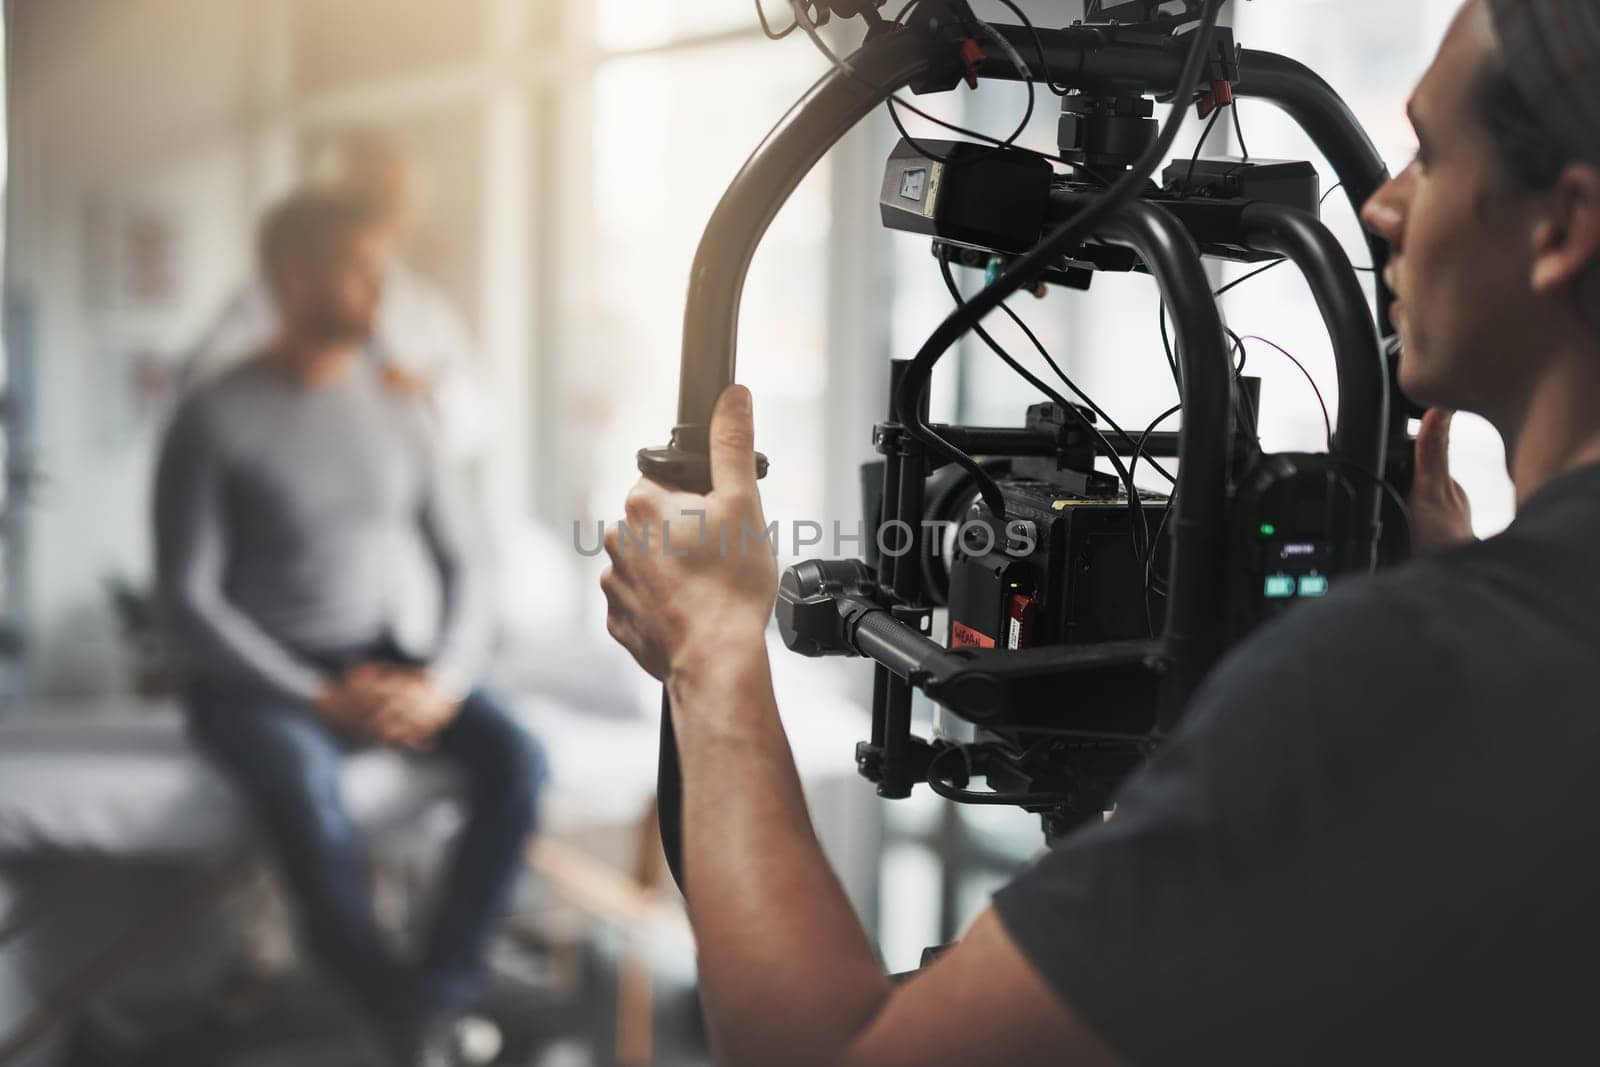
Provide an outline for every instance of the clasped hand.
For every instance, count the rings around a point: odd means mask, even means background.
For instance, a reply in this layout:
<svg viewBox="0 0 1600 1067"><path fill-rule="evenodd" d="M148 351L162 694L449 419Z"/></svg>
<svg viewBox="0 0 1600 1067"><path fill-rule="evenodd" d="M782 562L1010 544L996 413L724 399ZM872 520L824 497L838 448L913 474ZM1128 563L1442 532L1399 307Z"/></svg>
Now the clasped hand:
<svg viewBox="0 0 1600 1067"><path fill-rule="evenodd" d="M317 711L327 720L357 736L419 752L432 749L440 732L454 719L461 702L440 691L423 669L366 661L351 668L328 686L316 702Z"/></svg>

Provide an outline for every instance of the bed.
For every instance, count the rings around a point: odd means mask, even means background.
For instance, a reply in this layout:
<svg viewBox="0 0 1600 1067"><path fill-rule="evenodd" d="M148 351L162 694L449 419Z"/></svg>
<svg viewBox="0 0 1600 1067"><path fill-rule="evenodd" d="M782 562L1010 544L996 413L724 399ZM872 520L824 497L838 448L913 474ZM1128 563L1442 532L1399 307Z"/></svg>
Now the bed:
<svg viewBox="0 0 1600 1067"><path fill-rule="evenodd" d="M223 776L188 742L179 708L169 703L35 704L27 714L0 719L0 1062L30 1066L56 1063L54 1038L95 994L162 948L175 932L202 921L264 863L250 815ZM636 927L676 902L652 877L651 841L640 835L653 804L656 749L653 686L632 670L619 676L631 688L625 700L612 688L600 712L573 703L574 692L509 675L498 688L550 752L551 780L544 807L545 838L529 854L551 885L612 922ZM856 778L849 753L865 726L864 713L845 694L794 673L805 666L788 656L777 660L779 689L807 694L784 715L824 842L860 904L875 892L878 823L870 786ZM348 806L376 851L447 838L457 820L450 769L430 760L374 749L350 757L342 782ZM635 1052L649 1043L634 1035Z"/></svg>

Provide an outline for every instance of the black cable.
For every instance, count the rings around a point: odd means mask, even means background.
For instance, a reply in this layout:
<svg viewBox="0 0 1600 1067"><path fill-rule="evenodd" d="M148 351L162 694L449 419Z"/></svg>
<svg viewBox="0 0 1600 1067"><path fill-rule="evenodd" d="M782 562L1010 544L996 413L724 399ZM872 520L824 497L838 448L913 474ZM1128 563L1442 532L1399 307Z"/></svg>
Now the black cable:
<svg viewBox="0 0 1600 1067"><path fill-rule="evenodd" d="M1236 136L1240 146L1242 158L1247 161L1250 159L1250 154L1244 138L1237 101L1230 105Z"/></svg>
<svg viewBox="0 0 1600 1067"><path fill-rule="evenodd" d="M909 133L898 111L898 107L904 107L925 121L947 130L999 148L1028 153L1054 163L1071 166L1070 162L1060 156L1018 144L1009 139L1001 139L936 117L897 96L890 96L886 102L890 118L897 131L910 147L925 159L949 165L959 165L948 156L943 156L919 142Z"/></svg>
<svg viewBox="0 0 1600 1067"><path fill-rule="evenodd" d="M1248 273L1214 291L1213 296L1219 297L1248 281L1288 261L1280 258Z"/></svg>
<svg viewBox="0 0 1600 1067"><path fill-rule="evenodd" d="M1002 139L936 117L896 94L889 94L886 104L891 121L906 144L925 159L948 165L958 165L956 160L941 155L916 140L907 129L897 109L903 107L930 123L949 131L998 147L1023 152L1086 174L1102 185L1110 185L1109 181L1086 165L1073 162L1060 155L1016 143L1016 139L1031 120L1034 106L1032 77L1025 80L1029 90L1028 110L1019 129L1008 138ZM1041 40L1024 13L1006 0L998 0L1011 7L1032 33L1042 64L1045 59ZM894 24L900 24L919 0L910 0L895 17ZM854 74L835 54L825 50L823 54L848 73ZM1059 89L1049 80L1048 68L1044 72L1047 87L1061 95L1069 90ZM980 21L995 39L1001 39L991 26ZM857 81L869 84L857 75Z"/></svg>
<svg viewBox="0 0 1600 1067"><path fill-rule="evenodd" d="M1137 464L1144 454L1149 438L1159 425L1182 410L1182 403L1180 402L1161 414L1149 424L1139 438L1129 465L1130 479L1136 472ZM1147 544L1149 549L1153 551L1153 542L1149 542L1147 533ZM1154 459L1147 461L1154 465Z"/></svg>
<svg viewBox="0 0 1600 1067"><path fill-rule="evenodd" d="M1087 431L1096 438L1102 452L1115 456L1115 449L1100 430L1077 407L1056 391L1043 383L1029 372L980 324L972 330L1007 366L1034 385L1078 419ZM940 273L954 302L959 306L965 303L965 298L962 294L950 268L948 259L940 257ZM1046 353L1045 359L1073 392L1081 397L1082 393Z"/></svg>
<svg viewBox="0 0 1600 1067"><path fill-rule="evenodd" d="M1164 349L1173 378L1174 383L1181 398L1183 390L1181 368L1173 353L1173 347L1167 326L1167 320L1164 297L1160 304L1158 318ZM1185 180L1185 185L1181 195L1187 197L1190 191L1197 162L1207 140L1222 114L1220 106L1212 115L1201 133L1190 161Z"/></svg>
<svg viewBox="0 0 1600 1067"><path fill-rule="evenodd" d="M1043 359L1072 392L1119 436L1133 452L1134 460L1123 470L1112 447L1103 434L1086 418L1082 419L1083 424L1097 439L1110 458L1122 481L1127 498L1131 535L1136 559L1144 559L1152 549L1149 537L1149 528L1143 509L1143 500L1133 476L1142 443L1136 443L1118 423L1071 379L1053 358L1037 336L1013 309L1002 303L1001 308L1030 341ZM1177 483L1175 477L1152 457L1148 464L1171 484ZM985 333L980 333L1004 359L1010 359ZM954 286L953 278L948 277L948 264L946 260L945 269L947 286ZM1080 416L1080 412L1068 404L1067 409ZM959 299L958 290L952 289L952 295Z"/></svg>
<svg viewBox="0 0 1600 1067"><path fill-rule="evenodd" d="M1103 177L1058 155L997 138L935 117L896 95L891 95L886 102L891 121L900 135L912 149L930 161L951 164L951 160L927 148L910 135L899 114L896 105L904 106L925 120L947 130L997 146L1023 151L1051 162L1082 170L1103 184L1109 184ZM1048 87L1059 95L1067 92L1065 88L1059 89L1050 82L1043 46L1036 29L1021 9L1005 0L1001 0L1015 13L1032 34ZM893 19L893 24L900 25L920 0L908 0ZM823 52L831 59L838 60L836 56ZM843 61L839 61L835 64L844 69ZM1031 95L1028 107L1032 107Z"/></svg>
<svg viewBox="0 0 1600 1067"><path fill-rule="evenodd" d="M1015 143L1031 119L1034 106L1033 82L1030 71L1024 66L1029 94L1026 114L1018 129L1003 139L936 117L897 94L887 94L886 104L891 121L904 141L921 156L933 162L951 165L954 161L927 147L911 135L898 112L903 108L932 124L951 132L998 147L1016 150L1080 171L1104 185L1111 184L1106 178L1084 165L1075 163L1059 155ZM780 39L797 28L803 28L819 50L835 67L876 92L878 88L855 72L848 64L822 42L815 32L815 23L797 16L794 25L773 39ZM1042 41L1033 25L1022 10L1006 0L999 0L1014 11L1033 36L1042 63L1045 59ZM909 0L894 17L893 24L900 25L919 0ZM1051 83L1047 67L1044 71L1045 83L1052 91L1062 96L1069 90ZM995 39L1007 43L988 24L978 20ZM804 0L791 0L791 6L796 6Z"/></svg>
<svg viewBox="0 0 1600 1067"><path fill-rule="evenodd" d="M1214 111L1202 132L1189 163L1185 179L1185 187L1181 194L1182 198L1189 196L1197 163L1206 141L1220 118L1222 117L1223 109L1219 108Z"/></svg>
<svg viewBox="0 0 1600 1067"><path fill-rule="evenodd" d="M1026 104L1024 114L1016 129L1008 140L1012 143L1025 132L1032 119L1036 103L1036 92L1031 70L1015 47L986 21L973 14L973 22L1007 53L1018 70L1026 89ZM1048 80L1048 70L1043 73ZM1018 10L1012 5L1012 11Z"/></svg>
<svg viewBox="0 0 1600 1067"><path fill-rule="evenodd" d="M1234 393L1239 409L1236 414L1250 428L1256 449L1260 452L1259 425L1259 413L1249 401L1248 394L1244 391L1241 380L1247 359L1247 348L1242 337L1230 328L1224 326L1224 330L1231 340L1235 351L1239 357L1239 361L1234 370ZM1247 421L1241 417L1248 415Z"/></svg>
<svg viewBox="0 0 1600 1067"><path fill-rule="evenodd" d="M1347 470L1359 474L1380 488L1389 502L1393 504L1402 524L1406 537L1406 543L1410 543L1413 536L1412 521L1407 501L1391 483L1375 473L1364 468L1344 457L1334 457L1342 470ZM1355 487L1349 486L1353 493Z"/></svg>
<svg viewBox="0 0 1600 1067"><path fill-rule="evenodd" d="M1143 458L1148 439L1160 424L1182 410L1181 402L1156 417L1141 435L1130 465L1130 474L1136 473L1138 461ZM1152 578L1150 558L1155 553L1165 526L1165 514L1153 537L1147 536L1148 553L1146 558L1145 583L1147 629L1153 634L1153 623L1149 615L1148 597ZM1240 360L1234 368L1234 384L1238 388L1247 360L1247 349L1239 335L1225 327ZM1249 417L1248 424L1254 429L1257 417L1253 407L1244 408ZM1247 399L1243 391L1236 391L1237 401L1247 404ZM1168 355L1169 362L1174 361L1169 346ZM1176 494L1167 501L1169 510ZM1165 325L1164 303L1163 299L1162 318ZM1163 329L1163 340L1167 342L1167 334Z"/></svg>
<svg viewBox="0 0 1600 1067"><path fill-rule="evenodd" d="M910 134L899 113L899 108L904 108L929 123L951 132L997 147L1024 152L1050 162L1077 169L1105 185L1110 184L1104 177L1059 155L1015 143L1031 117L1033 105L1032 81L1028 80L1029 93L1028 114L1021 125L1010 137L1002 139L937 117L897 94L885 94L888 114L899 135L912 149L925 159L947 165L959 165L949 157L943 156L920 142ZM833 66L880 95L882 89L860 75L821 41L814 22L796 16L796 27L803 28L821 53ZM900 25L920 0L909 0L893 18L894 25ZM790 0L792 8L804 0Z"/></svg>
<svg viewBox="0 0 1600 1067"><path fill-rule="evenodd" d="M1049 354L1045 347L1034 332L1009 305L1003 304L999 307L1025 335L1046 362L1074 395L1112 430L1131 450L1135 445L1135 441L1111 416L1071 379ZM1175 477L1162 466L1151 458L1150 463L1169 483L1175 481Z"/></svg>
<svg viewBox="0 0 1600 1067"><path fill-rule="evenodd" d="M1113 466L1127 493L1130 518L1130 535L1133 539L1136 558L1143 558L1148 545L1141 542L1140 531L1147 532L1142 515L1142 503L1128 467L1123 464L1115 449L1096 426L1063 396L1025 368L979 324L974 324L973 331L1013 371L1077 418L1085 429L1094 437ZM959 310L966 302L950 269L948 259L940 257L940 274ZM1004 521L1004 512L995 510L991 504L990 510L999 521ZM1046 358L1062 377L1067 378L1046 353ZM982 467L968 457L969 461L981 471ZM1045 352L1035 336L1033 343ZM1023 330L1033 336L1024 324ZM1083 395L1074 385L1073 390Z"/></svg>
<svg viewBox="0 0 1600 1067"><path fill-rule="evenodd" d="M1133 459L1135 464L1143 454L1149 437L1161 424L1182 410L1182 403L1174 405L1155 418L1140 435Z"/></svg>
<svg viewBox="0 0 1600 1067"><path fill-rule="evenodd" d="M1281 258L1273 261L1223 286L1214 292L1214 296L1219 297L1236 287L1288 261ZM1344 184L1339 181L1323 193L1319 201L1319 206L1325 203L1328 198ZM1374 266L1353 266L1354 271L1370 273L1374 272Z"/></svg>
<svg viewBox="0 0 1600 1067"><path fill-rule="evenodd" d="M1163 129L1133 168L1120 177L1106 194L1066 222L1056 227L1027 254L1013 261L997 279L946 318L921 347L903 375L894 401L899 422L924 445L972 473L990 510L1003 521L1004 501L995 482L969 457L936 434L921 416L921 400L929 385L933 367L963 335L1055 259L1076 240L1140 195L1150 177L1170 151L1187 113L1189 99L1199 81L1223 0L1212 0L1206 6L1184 64L1175 83L1174 103Z"/></svg>
<svg viewBox="0 0 1600 1067"><path fill-rule="evenodd" d="M1000 139L988 134L941 119L895 95L891 95L886 101L891 120L901 136L913 150L928 160L954 166L956 162L928 148L911 136L899 114L898 108L903 107L924 120L947 130L993 146L1027 153L1050 162L1072 167L1078 166L1059 155L1016 143L1011 139ZM1100 176L1089 172L1091 176L1105 183Z"/></svg>
<svg viewBox="0 0 1600 1067"><path fill-rule="evenodd" d="M1163 296L1158 319L1162 328L1162 346L1166 351L1166 363L1173 372L1173 386L1178 387L1179 398L1184 394L1184 377L1176 359L1173 355L1173 339L1166 329L1166 298ZM1205 149L1206 138L1211 138L1211 129L1222 116L1222 108L1214 111L1195 145L1195 154L1189 158L1189 173L1184 180L1184 195L1189 195L1189 186L1194 182L1195 166L1200 160L1200 150ZM1235 108L1235 115L1239 114Z"/></svg>
<svg viewBox="0 0 1600 1067"><path fill-rule="evenodd" d="M1071 380L1050 355L1037 336L1012 308L1002 303L1001 308L1030 341L1039 353L1074 394L1078 397L1128 445L1136 457L1139 449L1133 439L1086 393ZM1143 501L1133 477L1135 461L1131 462L1124 473L1113 454L1112 460L1123 480L1136 558L1142 558L1150 549L1148 524L1143 513ZM1176 478L1152 458L1149 464L1173 485ZM1110 447L1104 436L1096 434L1103 445ZM1092 423L1085 419L1084 425L1093 429Z"/></svg>
<svg viewBox="0 0 1600 1067"><path fill-rule="evenodd" d="M895 93L884 93L882 88L861 75L822 40L816 23L805 10L805 0L790 0L796 24L803 30L816 48L833 66L878 95L885 96L891 118L900 134L915 151L934 162L949 163L949 159L927 149L911 138L895 110L897 105L938 126L1002 148L1016 148L1065 164L1065 160L1037 150L1016 145L1016 140L1022 135L1031 119L1035 104L1035 93L1030 71L1022 64L1023 79L1028 89L1027 105L1023 119L1007 138L999 139L939 119ZM1009 43L984 22L977 20L997 40L1009 48ZM1014 62L1021 61L1018 54Z"/></svg>
<svg viewBox="0 0 1600 1067"><path fill-rule="evenodd" d="M1044 83L1051 92L1058 96L1065 96L1071 89L1066 86L1057 84L1050 78L1047 59L1043 44L1036 27L1019 5L1010 0L995 0L1011 11L1031 36L1038 56L1041 71L1044 77Z"/></svg>
<svg viewBox="0 0 1600 1067"><path fill-rule="evenodd" d="M1153 536L1146 534L1148 548L1143 561L1144 565L1142 594L1141 598L1145 616L1147 636L1155 637L1155 629L1150 602L1153 561L1176 497L1176 490L1168 499L1166 508ZM1175 405L1159 415L1150 423L1141 435L1130 469L1135 469L1138 461L1143 453L1149 438L1162 423L1182 410L1182 403Z"/></svg>
<svg viewBox="0 0 1600 1067"><path fill-rule="evenodd" d="M775 41L784 39L800 27L797 21L792 21L788 27L781 31L774 32L764 10L762 0L754 0L756 10L762 31L767 38Z"/></svg>
<svg viewBox="0 0 1600 1067"><path fill-rule="evenodd" d="M1002 303L1001 308L1013 321L1072 392L1077 396L1123 440L1133 452L1124 479L1124 487L1128 497L1130 521L1140 533L1134 539L1136 558L1145 558L1153 548L1149 535L1149 529L1143 510L1143 501L1134 478L1137 463L1146 442L1145 437L1135 442L1121 426L1070 379L1050 355L1037 336L1012 308ZM1160 474L1170 484L1176 485L1176 477L1151 456L1147 461L1149 466ZM1105 438L1100 436L1101 443L1105 443Z"/></svg>
<svg viewBox="0 0 1600 1067"><path fill-rule="evenodd" d="M1168 500L1166 509L1154 535L1153 544L1159 545L1170 517L1176 509L1179 495L1175 492ZM1156 576L1153 567L1153 562L1156 554L1153 548L1145 562L1145 589L1149 591ZM1156 590L1156 594L1164 598L1168 594L1165 588L1166 580L1162 578L1160 584L1164 587ZM1147 627L1150 624L1147 616Z"/></svg>
<svg viewBox="0 0 1600 1067"><path fill-rule="evenodd" d="M1167 324L1164 296L1160 301L1158 312L1160 329L1164 352L1180 396L1183 394L1180 374L1180 364L1176 358ZM1239 336L1230 329L1224 328L1226 333L1235 341L1235 351L1239 356L1239 361L1233 371L1233 379L1236 386L1243 373L1247 358L1247 352Z"/></svg>
<svg viewBox="0 0 1600 1067"><path fill-rule="evenodd" d="M1338 181L1325 192L1319 200L1319 207L1321 207L1332 194L1344 186L1344 181ZM1352 268L1358 272L1375 273L1375 267L1370 266L1356 266ZM1359 212L1358 214L1358 224L1359 222Z"/></svg>
<svg viewBox="0 0 1600 1067"><path fill-rule="evenodd" d="M1167 325L1167 317L1164 296L1159 301L1158 316L1158 321L1165 354L1178 395L1182 396L1182 379L1180 365L1174 353L1174 349Z"/></svg>
<svg viewBox="0 0 1600 1067"><path fill-rule="evenodd" d="M1324 420L1328 446L1331 451L1333 444L1333 428L1326 403L1315 379L1301 361L1277 343L1258 335L1245 335L1240 341L1257 341L1267 344L1287 358L1297 367L1308 382L1316 397Z"/></svg>
<svg viewBox="0 0 1600 1067"><path fill-rule="evenodd" d="M951 755L961 757L964 775L971 779L970 756L967 749L976 746L952 745L934 756L928 766L927 783L931 791L942 798L957 802L978 805L1046 806L1063 803L1069 799L1066 794L1048 793L1017 793L983 792L959 788L950 784L940 772Z"/></svg>
<svg viewBox="0 0 1600 1067"><path fill-rule="evenodd" d="M1167 507L1153 537L1147 537L1149 550L1145 560L1145 606L1147 629L1153 637L1154 628L1148 600L1154 578L1152 561L1165 529L1167 519L1175 505L1176 490L1168 500ZM1181 402L1156 417L1141 435L1129 470L1136 473L1137 463L1144 453L1149 436L1165 421L1182 410ZM1232 341L1239 360L1234 369L1234 385L1239 386L1247 361L1247 349L1242 338L1232 330L1224 327ZM1249 424L1254 431L1258 416L1252 407L1247 407ZM1247 402L1246 395L1240 390L1236 395L1241 402ZM1159 595L1166 596L1165 589L1159 589Z"/></svg>
<svg viewBox="0 0 1600 1067"><path fill-rule="evenodd" d="M1219 297L1248 281L1288 261L1280 258L1272 261L1263 266L1224 285L1213 293L1213 297ZM1372 273L1375 269L1370 266L1353 266L1352 269L1358 272Z"/></svg>
<svg viewBox="0 0 1600 1067"><path fill-rule="evenodd" d="M1336 183L1325 192L1319 200L1319 207L1323 205L1332 193L1343 187L1344 183L1341 181ZM1353 269L1358 272L1375 273L1375 267L1368 265L1366 266L1354 266Z"/></svg>
<svg viewBox="0 0 1600 1067"><path fill-rule="evenodd" d="M1152 538L1147 535L1148 552L1145 560L1144 597L1147 629L1153 637L1154 626L1150 613L1149 597L1153 578L1153 558L1165 529L1167 518L1175 504L1176 495L1175 491L1167 501L1167 509ZM1247 361L1247 347L1239 335L1225 326L1225 331L1232 341L1238 361L1233 370L1236 401L1247 404L1247 397L1239 387ZM1141 436L1130 465L1130 472L1136 472L1138 462L1143 456L1149 437L1161 423L1182 410L1181 401L1154 419ZM1166 327L1165 298L1160 301L1160 315L1163 342L1169 364L1177 375L1177 364ZM1248 424L1256 433L1257 414L1252 407L1245 407L1245 413L1249 415ZM1255 442L1259 450L1259 436ZM1159 595L1166 596L1163 588Z"/></svg>

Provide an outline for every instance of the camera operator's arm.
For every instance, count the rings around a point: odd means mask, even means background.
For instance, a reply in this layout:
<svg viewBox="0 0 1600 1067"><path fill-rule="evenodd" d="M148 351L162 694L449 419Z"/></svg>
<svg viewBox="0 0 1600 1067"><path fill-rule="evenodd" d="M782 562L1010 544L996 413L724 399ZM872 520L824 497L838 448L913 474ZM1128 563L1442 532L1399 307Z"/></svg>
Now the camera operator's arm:
<svg viewBox="0 0 1600 1067"><path fill-rule="evenodd" d="M696 933L706 1010L719 1062L734 1064L922 1065L1040 1062L1112 1063L1110 1055L1037 976L991 911L984 914L960 944L913 982L892 987L815 838L773 694L764 636L775 594L776 570L754 474L753 432L749 393L737 385L724 392L713 420L711 454L714 490L707 496L676 492L643 480L627 498L628 540L611 530L605 542L614 565L603 578L610 632L669 690L683 769L684 856L689 914Z"/></svg>

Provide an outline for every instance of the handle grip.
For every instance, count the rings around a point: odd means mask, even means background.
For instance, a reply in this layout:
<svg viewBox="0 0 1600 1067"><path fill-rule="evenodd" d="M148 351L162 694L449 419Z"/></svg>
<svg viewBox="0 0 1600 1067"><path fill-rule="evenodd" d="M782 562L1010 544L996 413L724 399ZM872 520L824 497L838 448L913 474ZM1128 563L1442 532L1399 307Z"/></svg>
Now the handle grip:
<svg viewBox="0 0 1600 1067"><path fill-rule="evenodd" d="M686 491L704 494L712 490L709 457L705 452L684 449L675 444L658 447L638 449L637 462L640 472L657 483ZM755 455L757 479L765 478L768 471L768 458L758 451Z"/></svg>

